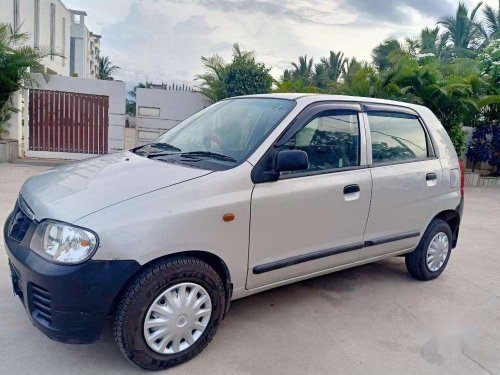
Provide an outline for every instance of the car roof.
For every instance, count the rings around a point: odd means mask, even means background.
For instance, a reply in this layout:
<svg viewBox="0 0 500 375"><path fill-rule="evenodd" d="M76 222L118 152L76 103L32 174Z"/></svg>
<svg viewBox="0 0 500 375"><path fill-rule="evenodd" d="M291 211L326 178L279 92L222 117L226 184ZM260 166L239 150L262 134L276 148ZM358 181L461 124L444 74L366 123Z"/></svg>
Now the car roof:
<svg viewBox="0 0 500 375"><path fill-rule="evenodd" d="M269 98L293 100L305 105L316 102L325 101L359 102L391 105L395 105L412 109L417 111L423 107L419 105L410 103L391 100L368 97L364 97L343 95L336 95L309 93L273 93L271 94L262 94L241 96L238 98Z"/></svg>

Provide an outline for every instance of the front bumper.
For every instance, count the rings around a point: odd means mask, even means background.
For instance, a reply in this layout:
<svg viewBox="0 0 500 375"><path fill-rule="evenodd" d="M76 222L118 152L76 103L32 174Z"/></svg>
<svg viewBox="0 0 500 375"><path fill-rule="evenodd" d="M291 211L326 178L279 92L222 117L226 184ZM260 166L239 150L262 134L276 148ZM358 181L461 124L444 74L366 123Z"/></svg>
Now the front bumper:
<svg viewBox="0 0 500 375"><path fill-rule="evenodd" d="M29 250L29 243L37 222L32 222L22 241L16 241L7 234L12 214L7 220L4 227L4 239L10 267L14 293L19 296L33 324L49 337L58 341L70 343L89 343L98 339L102 330L106 317L110 312L117 295L133 274L140 270L140 265L134 260L115 260L109 261L93 260L77 265L59 265L51 263Z"/></svg>

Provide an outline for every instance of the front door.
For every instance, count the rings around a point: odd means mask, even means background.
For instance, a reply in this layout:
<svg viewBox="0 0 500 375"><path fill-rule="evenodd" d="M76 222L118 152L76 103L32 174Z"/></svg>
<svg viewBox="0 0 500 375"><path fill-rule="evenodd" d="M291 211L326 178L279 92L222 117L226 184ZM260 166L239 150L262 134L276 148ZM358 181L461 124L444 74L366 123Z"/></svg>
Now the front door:
<svg viewBox="0 0 500 375"><path fill-rule="evenodd" d="M322 271L356 261L363 243L363 237L369 209L371 194L371 175L366 163L365 133L357 110L339 109L338 104L332 110L324 105L318 106L318 111L310 110L310 117L296 119L294 126L299 120L303 125L285 142L278 149L298 149L307 152L309 159L309 169L303 172L281 173L278 181L256 184L252 195L249 261L247 289L252 289Z"/></svg>

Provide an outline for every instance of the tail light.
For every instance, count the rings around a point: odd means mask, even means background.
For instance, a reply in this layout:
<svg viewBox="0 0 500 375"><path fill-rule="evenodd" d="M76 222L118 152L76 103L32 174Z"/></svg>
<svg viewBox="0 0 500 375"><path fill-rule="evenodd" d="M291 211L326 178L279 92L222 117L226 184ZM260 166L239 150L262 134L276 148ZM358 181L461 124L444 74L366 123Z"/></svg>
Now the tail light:
<svg viewBox="0 0 500 375"><path fill-rule="evenodd" d="M464 170L464 166L462 160L459 159L460 177L460 192L462 197L464 197L464 187L465 183Z"/></svg>

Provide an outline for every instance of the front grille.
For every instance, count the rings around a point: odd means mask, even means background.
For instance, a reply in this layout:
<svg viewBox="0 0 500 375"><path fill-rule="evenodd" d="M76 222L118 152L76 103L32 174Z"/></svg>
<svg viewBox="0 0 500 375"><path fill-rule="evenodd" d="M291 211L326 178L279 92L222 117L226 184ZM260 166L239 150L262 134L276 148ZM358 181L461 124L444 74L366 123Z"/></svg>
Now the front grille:
<svg viewBox="0 0 500 375"><path fill-rule="evenodd" d="M52 319L51 296L49 291L35 284L31 284L31 303L32 315L36 318L40 318L50 323Z"/></svg>
<svg viewBox="0 0 500 375"><path fill-rule="evenodd" d="M30 226L32 221L20 208L16 203L15 210L10 222L9 231L9 236L13 239L17 241L22 241L28 230Z"/></svg>

